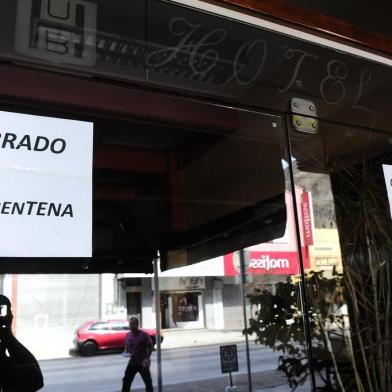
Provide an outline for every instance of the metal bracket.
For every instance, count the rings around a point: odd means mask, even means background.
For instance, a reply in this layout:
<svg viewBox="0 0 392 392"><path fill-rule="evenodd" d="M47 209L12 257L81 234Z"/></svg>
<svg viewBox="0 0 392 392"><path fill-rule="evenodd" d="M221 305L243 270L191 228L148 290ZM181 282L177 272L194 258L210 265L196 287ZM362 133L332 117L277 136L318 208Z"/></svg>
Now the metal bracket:
<svg viewBox="0 0 392 392"><path fill-rule="evenodd" d="M81 267L84 271L88 271L89 269L91 260L87 258L84 258L82 262Z"/></svg>
<svg viewBox="0 0 392 392"><path fill-rule="evenodd" d="M317 112L315 104L311 101L298 98L292 98L291 102L292 122L293 129L298 132L310 134L314 134L318 133L319 129L319 123L317 119Z"/></svg>

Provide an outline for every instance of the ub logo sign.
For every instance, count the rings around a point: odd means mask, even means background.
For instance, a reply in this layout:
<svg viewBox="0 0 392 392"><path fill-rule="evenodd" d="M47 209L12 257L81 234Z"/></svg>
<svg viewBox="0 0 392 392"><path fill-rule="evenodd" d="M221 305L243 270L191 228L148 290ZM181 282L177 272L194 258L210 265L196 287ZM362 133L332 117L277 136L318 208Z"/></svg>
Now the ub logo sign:
<svg viewBox="0 0 392 392"><path fill-rule="evenodd" d="M64 63L85 66L91 66L95 64L96 42L97 4L82 0L18 0L17 17L15 41L15 50L24 55L56 63Z"/></svg>

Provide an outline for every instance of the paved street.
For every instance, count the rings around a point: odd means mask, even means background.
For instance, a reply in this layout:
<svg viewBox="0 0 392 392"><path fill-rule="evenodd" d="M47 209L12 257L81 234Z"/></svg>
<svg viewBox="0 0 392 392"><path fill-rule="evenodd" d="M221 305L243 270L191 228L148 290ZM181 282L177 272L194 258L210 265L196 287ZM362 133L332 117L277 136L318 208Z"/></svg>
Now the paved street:
<svg viewBox="0 0 392 392"><path fill-rule="evenodd" d="M42 361L40 362L44 375L45 383L44 392L98 392L120 392L121 380L127 361L118 353L110 353L85 358L81 357ZM220 390L224 391L224 387L228 384L228 375L221 375L219 351L219 345L193 348L167 349L162 351L163 361L163 382L165 391L193 391L197 392L206 391L216 392ZM290 391L283 379L275 372L278 354L266 348L256 345L252 341L251 345L252 371L255 375L255 381L260 378L266 388L280 386L278 391ZM239 386L239 391L246 391L247 380L246 367L245 344L238 344L238 351L240 371L234 375L234 380ZM156 352L152 359L152 372L155 386L156 384ZM134 382L134 390L143 390L143 384L138 375Z"/></svg>

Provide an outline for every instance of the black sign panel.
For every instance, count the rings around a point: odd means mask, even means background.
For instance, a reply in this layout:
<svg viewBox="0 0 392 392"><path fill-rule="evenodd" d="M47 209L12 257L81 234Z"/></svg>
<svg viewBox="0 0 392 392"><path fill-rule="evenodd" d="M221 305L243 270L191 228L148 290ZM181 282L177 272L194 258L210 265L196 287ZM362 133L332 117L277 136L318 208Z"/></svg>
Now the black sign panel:
<svg viewBox="0 0 392 392"><path fill-rule="evenodd" d="M225 346L220 346L220 350L221 364L222 373L228 373L235 372L239 370L238 364L237 347L236 345L227 345Z"/></svg>

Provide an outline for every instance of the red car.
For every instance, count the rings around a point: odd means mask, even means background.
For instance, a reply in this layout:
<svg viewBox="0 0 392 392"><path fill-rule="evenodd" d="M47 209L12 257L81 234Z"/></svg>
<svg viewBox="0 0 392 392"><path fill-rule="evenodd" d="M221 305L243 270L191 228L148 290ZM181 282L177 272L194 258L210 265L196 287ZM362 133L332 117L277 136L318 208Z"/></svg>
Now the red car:
<svg viewBox="0 0 392 392"><path fill-rule="evenodd" d="M83 355L88 356L96 354L98 350L113 349L124 349L124 340L129 331L129 323L125 320L92 320L84 323L75 331L76 335L74 339L74 347ZM156 330L140 328L151 337L154 348L156 343ZM161 335L161 343L163 339Z"/></svg>

